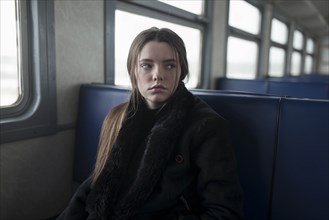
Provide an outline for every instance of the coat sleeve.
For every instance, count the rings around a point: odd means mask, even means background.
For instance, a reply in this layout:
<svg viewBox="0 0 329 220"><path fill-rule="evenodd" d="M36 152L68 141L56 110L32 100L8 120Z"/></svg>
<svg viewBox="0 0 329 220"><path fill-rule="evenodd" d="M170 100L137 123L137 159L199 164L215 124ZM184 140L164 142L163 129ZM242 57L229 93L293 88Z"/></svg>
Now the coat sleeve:
<svg viewBox="0 0 329 220"><path fill-rule="evenodd" d="M86 210L86 202L88 195L90 191L91 178L88 178L79 186L66 209L65 209L57 219L58 220L80 220L87 219L88 217L88 213Z"/></svg>
<svg viewBox="0 0 329 220"><path fill-rule="evenodd" d="M237 174L236 160L235 159L234 150L230 142L228 127L224 119L218 117L206 120L205 120L200 127L197 135L196 142L192 151L192 160L198 171L197 190L200 200L200 204L203 212L197 216L180 216L179 219L186 220L200 219L204 220L209 219L217 220L228 219L233 220L242 219L242 193Z"/></svg>

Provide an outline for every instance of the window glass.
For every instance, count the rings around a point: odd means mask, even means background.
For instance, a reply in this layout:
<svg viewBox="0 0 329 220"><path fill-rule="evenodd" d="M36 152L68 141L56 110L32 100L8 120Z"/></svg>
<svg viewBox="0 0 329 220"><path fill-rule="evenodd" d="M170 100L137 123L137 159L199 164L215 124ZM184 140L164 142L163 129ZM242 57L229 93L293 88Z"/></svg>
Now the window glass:
<svg viewBox="0 0 329 220"><path fill-rule="evenodd" d="M319 64L319 72L327 74L329 73L329 45L323 45L321 48L321 52Z"/></svg>
<svg viewBox="0 0 329 220"><path fill-rule="evenodd" d="M323 47L322 45L321 52L321 61L319 62L328 63L329 63L329 47L325 45Z"/></svg>
<svg viewBox="0 0 329 220"><path fill-rule="evenodd" d="M227 60L227 77L230 78L251 79L255 79L256 77L257 66L258 46L255 42L249 41L234 37L228 37Z"/></svg>
<svg viewBox="0 0 329 220"><path fill-rule="evenodd" d="M16 1L0 1L0 50L1 54L0 67L0 107L7 107L15 105L19 100L21 94L20 69L20 58L19 46L20 38L18 37L19 31L19 22L16 21L19 15L16 10Z"/></svg>
<svg viewBox="0 0 329 220"><path fill-rule="evenodd" d="M308 55L307 55L305 59L305 64L304 69L305 67L304 71L305 73L310 74L312 71L313 60L312 56Z"/></svg>
<svg viewBox="0 0 329 220"><path fill-rule="evenodd" d="M307 41L307 48L306 46L307 53L313 54L314 52L314 41L312 39L308 38Z"/></svg>
<svg viewBox="0 0 329 220"><path fill-rule="evenodd" d="M288 33L288 29L286 24L282 22L277 19L273 18L275 19L272 19L271 36L271 40L281 44L286 44L287 42Z"/></svg>
<svg viewBox="0 0 329 220"><path fill-rule="evenodd" d="M233 0L235 1L230 0L229 13L229 25L231 26L242 30L256 35L259 34L260 30L260 26L261 16L259 9L250 4L242 0L238 1Z"/></svg>
<svg viewBox="0 0 329 220"><path fill-rule="evenodd" d="M269 61L269 76L274 77L280 77L284 75L284 70L285 54L285 50L281 48L276 47L272 47L270 48Z"/></svg>
<svg viewBox="0 0 329 220"><path fill-rule="evenodd" d="M295 75L300 75L301 70L300 66L301 68L301 54L298 52L294 51L292 54L291 72L291 75L297 76Z"/></svg>
<svg viewBox="0 0 329 220"><path fill-rule="evenodd" d="M300 31L296 30L294 31L293 40L293 46L295 49L302 50L303 48L303 35Z"/></svg>
<svg viewBox="0 0 329 220"><path fill-rule="evenodd" d="M126 64L129 48L134 38L142 31L154 26L160 28L166 27L171 29L177 33L183 40L186 46L188 63L189 64L190 76L186 85L189 88L194 88L197 86L201 67L201 30L184 26L155 19L130 13L118 10L116 10L115 39L115 85L130 86L130 82Z"/></svg>
<svg viewBox="0 0 329 220"><path fill-rule="evenodd" d="M167 4L184 10L192 13L200 15L203 14L203 7L204 1L202 0L186 0L182 1L164 0L158 0L160 1Z"/></svg>

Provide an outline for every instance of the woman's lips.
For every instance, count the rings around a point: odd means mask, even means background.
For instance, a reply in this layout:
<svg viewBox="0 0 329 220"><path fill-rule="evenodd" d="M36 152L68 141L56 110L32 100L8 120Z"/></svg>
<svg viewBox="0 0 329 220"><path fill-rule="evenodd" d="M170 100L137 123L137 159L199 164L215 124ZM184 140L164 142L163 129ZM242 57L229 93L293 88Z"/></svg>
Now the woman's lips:
<svg viewBox="0 0 329 220"><path fill-rule="evenodd" d="M166 89L166 87L162 85L156 85L152 86L149 90L151 90L155 92L160 92Z"/></svg>

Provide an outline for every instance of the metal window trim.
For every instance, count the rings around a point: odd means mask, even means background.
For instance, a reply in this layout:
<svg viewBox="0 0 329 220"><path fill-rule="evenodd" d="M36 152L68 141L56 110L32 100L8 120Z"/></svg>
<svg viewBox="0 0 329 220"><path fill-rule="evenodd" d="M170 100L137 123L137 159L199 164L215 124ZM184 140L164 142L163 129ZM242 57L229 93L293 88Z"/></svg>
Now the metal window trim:
<svg viewBox="0 0 329 220"><path fill-rule="evenodd" d="M194 13L175 7L159 1L142 1L126 0L122 0L124 1L119 1L120 3L124 3L132 5L139 6L142 8L149 9L158 13L169 15L171 18L174 17L188 21L192 21L195 23L200 23L200 24L209 22L209 20L205 15L206 7L204 7L204 11L203 15L194 14ZM203 2L206 4L207 1Z"/></svg>
<svg viewBox="0 0 329 220"><path fill-rule="evenodd" d="M174 23L185 26L202 30L204 26L204 22L198 22L197 18L192 19L194 18L187 19L187 17L181 16L177 14L173 13L174 9L178 9L160 2L156 2L152 3L159 3L163 4L165 9L166 8L171 12L169 13L162 8L163 9L156 9L147 5L149 7L145 7L144 4L138 3L140 4L131 4L130 2L118 1L116 3L116 9L128 12L135 14L152 18L162 20L168 22ZM150 3L154 1L149 1Z"/></svg>

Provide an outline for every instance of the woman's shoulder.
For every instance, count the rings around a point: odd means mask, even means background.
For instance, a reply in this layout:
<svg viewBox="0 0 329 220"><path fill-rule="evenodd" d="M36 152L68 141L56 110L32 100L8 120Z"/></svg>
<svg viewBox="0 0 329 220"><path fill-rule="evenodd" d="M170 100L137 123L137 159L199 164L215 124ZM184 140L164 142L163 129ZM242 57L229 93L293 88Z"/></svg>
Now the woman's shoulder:
<svg viewBox="0 0 329 220"><path fill-rule="evenodd" d="M222 121L222 122L226 121L224 117L223 117L211 107L204 101L200 98L196 96L194 96L194 104L191 110L191 117L194 118L202 120L211 120Z"/></svg>
<svg viewBox="0 0 329 220"><path fill-rule="evenodd" d="M229 126L228 121L201 99L199 97L195 97L194 99L194 103L190 111L188 122L187 126L191 129L189 130L194 130L198 132L203 131L207 133L208 132L213 132L227 129Z"/></svg>

